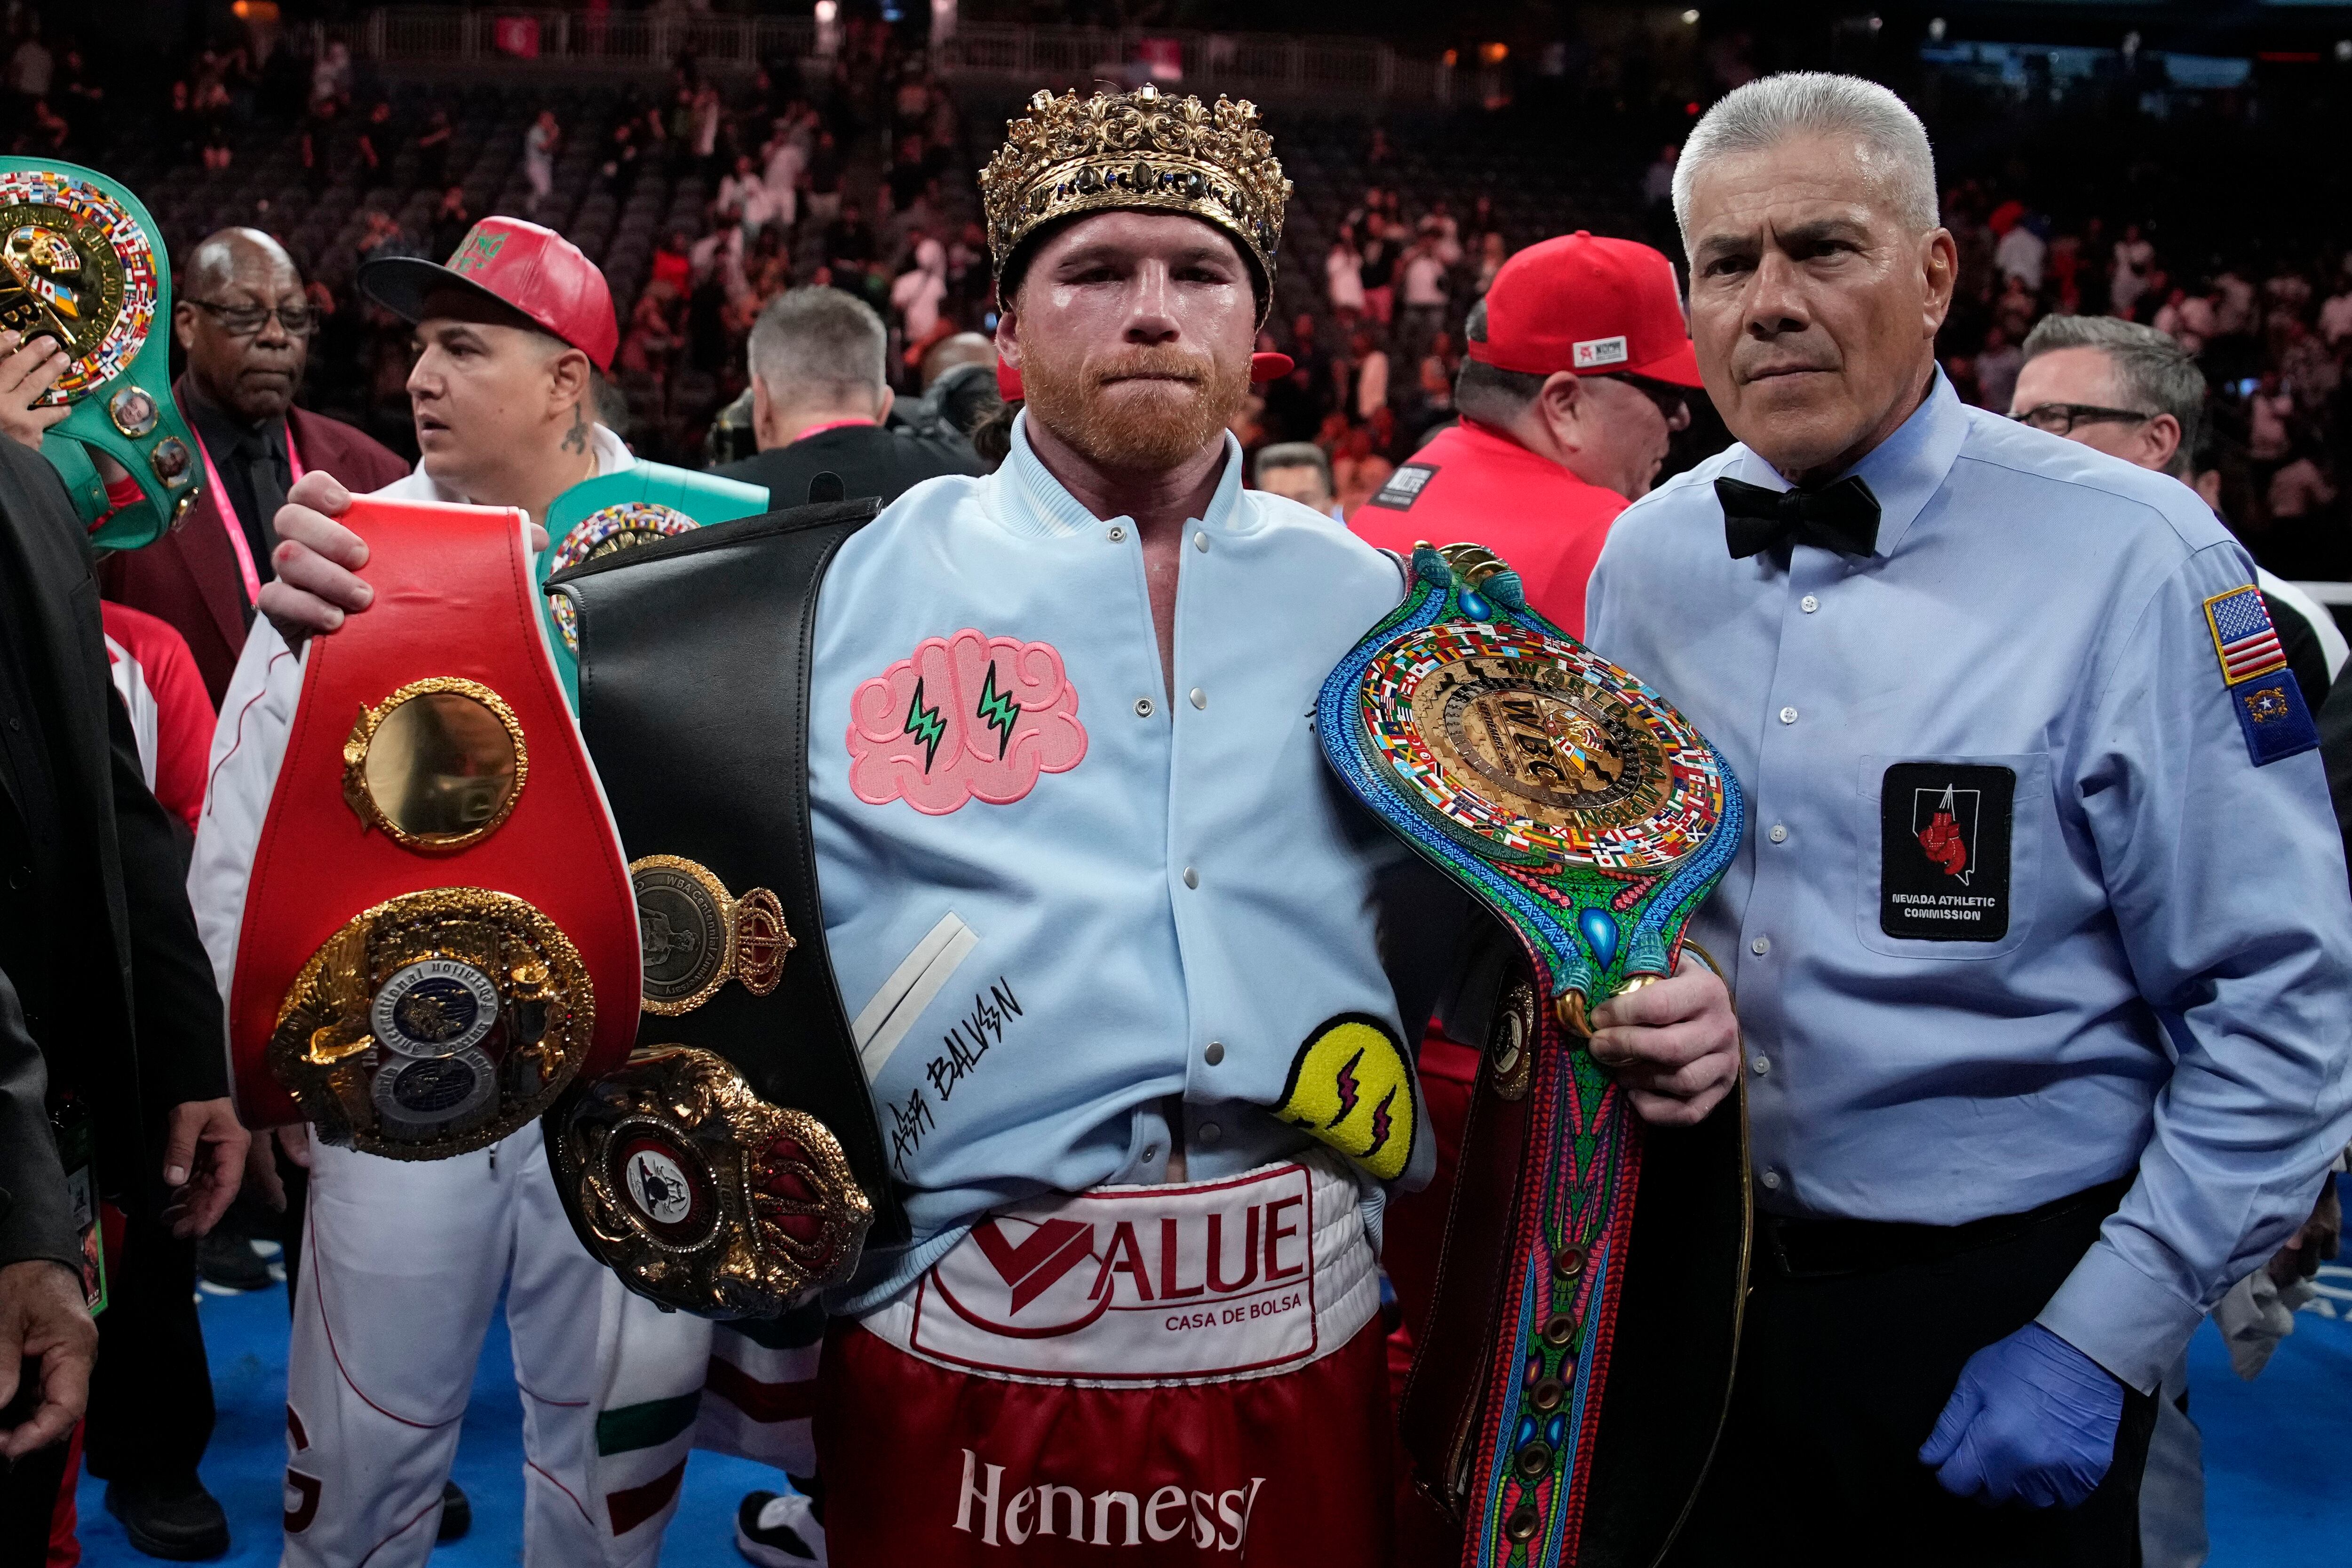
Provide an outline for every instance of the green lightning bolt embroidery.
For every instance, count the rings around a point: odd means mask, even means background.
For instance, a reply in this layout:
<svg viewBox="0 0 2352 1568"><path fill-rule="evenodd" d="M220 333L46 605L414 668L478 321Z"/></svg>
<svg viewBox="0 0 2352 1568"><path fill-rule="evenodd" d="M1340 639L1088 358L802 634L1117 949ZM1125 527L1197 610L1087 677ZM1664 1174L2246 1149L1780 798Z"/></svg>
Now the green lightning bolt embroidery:
<svg viewBox="0 0 2352 1568"><path fill-rule="evenodd" d="M1021 707L1010 695L998 692L994 683L995 664L992 660L984 678L983 689L976 712L978 717L1000 733L999 760L1005 754Z"/></svg>
<svg viewBox="0 0 2352 1568"><path fill-rule="evenodd" d="M923 684L919 677L903 727L903 732L915 737L926 746L925 773L929 773L946 727L938 708L925 705L923 699Z"/></svg>

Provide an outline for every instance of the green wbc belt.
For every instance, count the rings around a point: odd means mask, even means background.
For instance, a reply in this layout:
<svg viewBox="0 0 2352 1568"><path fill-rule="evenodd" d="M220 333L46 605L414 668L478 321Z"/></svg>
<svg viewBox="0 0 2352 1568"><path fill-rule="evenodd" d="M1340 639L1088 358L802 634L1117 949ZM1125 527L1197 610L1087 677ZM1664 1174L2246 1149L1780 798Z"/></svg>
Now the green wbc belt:
<svg viewBox="0 0 2352 1568"><path fill-rule="evenodd" d="M1663 697L1527 608L1517 575L1478 546L1423 546L1412 556L1411 594L1331 673L1319 697L1317 721L1328 759L1353 792L1404 839L1500 918L1522 951L1526 974L1490 1043L1482 1080L1524 1140L1501 1190L1497 1278L1482 1288L1491 1307L1462 1336L1429 1331L1416 1384L1433 1358L1467 1354L1439 1341L1484 1338L1460 1411L1418 1412L1409 1389L1405 1421L1448 1427L1423 1480L1465 1525L1465 1563L1547 1565L1586 1561L1597 1435L1632 1236L1644 1141L1612 1077L1594 1061L1585 1037L1591 1012L1613 996L1671 974L1687 921L1736 854L1745 814L1738 781L1719 754ZM1462 1213L1482 1151L1475 1110L1449 1236L1483 1223ZM1449 1239L1440 1316L1460 1249Z"/></svg>
<svg viewBox="0 0 2352 1568"><path fill-rule="evenodd" d="M640 462L622 471L588 479L567 489L551 505L546 521L549 542L537 555L536 580L542 586L552 574L704 525L761 513L768 510L768 493L763 488L663 465ZM578 632L571 600L562 596L541 595L541 611L558 672L575 710L578 705Z"/></svg>
<svg viewBox="0 0 2352 1568"><path fill-rule="evenodd" d="M41 445L101 549L134 549L155 541L188 508L199 489L193 440L169 393L170 271L154 222L129 189L96 172L61 162L0 159L0 328L57 340L68 353L66 367L41 404L69 406L68 417L47 433ZM114 510L91 453L101 451L126 468L142 491L142 502Z"/></svg>

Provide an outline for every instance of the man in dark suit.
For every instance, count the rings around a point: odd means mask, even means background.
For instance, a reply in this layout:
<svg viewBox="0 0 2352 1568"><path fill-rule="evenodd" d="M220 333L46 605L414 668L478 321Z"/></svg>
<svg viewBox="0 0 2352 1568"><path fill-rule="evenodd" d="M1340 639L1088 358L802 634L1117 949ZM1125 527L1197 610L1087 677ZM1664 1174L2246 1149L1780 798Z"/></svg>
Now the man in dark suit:
<svg viewBox="0 0 2352 1568"><path fill-rule="evenodd" d="M94 1473L121 1476L107 1499L142 1548L160 1556L215 1555L227 1546L226 1521L194 1473L212 1426L212 1398L192 1296L193 1239L214 1225L239 1188L248 1141L228 1100L220 998L186 899L184 861L170 816L145 786L131 721L111 682L87 533L53 468L22 443L0 440L0 966L22 1007L24 1028L46 1058L50 1105L78 1100L95 1121L96 1187L127 1215L126 1242L100 1326L103 1345L92 1401L118 1410L103 1437L93 1421L89 1446ZM15 1011L0 1005L0 1036Z"/></svg>
<svg viewBox="0 0 2352 1568"><path fill-rule="evenodd" d="M259 585L271 579L272 520L294 478L312 468L331 473L357 493L371 491L404 476L409 466L373 438L347 425L294 406L314 322L299 273L278 241L256 230L230 227L210 236L187 258L173 313L173 332L186 354L186 371L172 390L202 449L205 488L193 508L165 537L143 550L110 556L100 570L106 596L164 618L187 640L214 703L219 703L238 658Z"/></svg>
<svg viewBox="0 0 2352 1568"><path fill-rule="evenodd" d="M11 1410L0 1431L0 1563L39 1562L45 1558L50 1519L68 1453L63 1441L83 1411L98 1333L85 1305L79 1240L69 1213L69 1197L46 1110L47 1079L39 1049L26 1033L13 985L0 973L0 1407ZM20 1367L26 1359L38 1362L33 1387L20 1389Z"/></svg>
<svg viewBox="0 0 2352 1568"><path fill-rule="evenodd" d="M845 500L877 496L887 504L912 486L934 476L986 472L967 442L918 437L885 427L895 398L886 378L887 331L871 307L838 289L816 287L787 290L762 308L748 344L758 455L714 470L725 477L768 488L774 507L797 506L808 498L811 479L827 471L841 478Z"/></svg>

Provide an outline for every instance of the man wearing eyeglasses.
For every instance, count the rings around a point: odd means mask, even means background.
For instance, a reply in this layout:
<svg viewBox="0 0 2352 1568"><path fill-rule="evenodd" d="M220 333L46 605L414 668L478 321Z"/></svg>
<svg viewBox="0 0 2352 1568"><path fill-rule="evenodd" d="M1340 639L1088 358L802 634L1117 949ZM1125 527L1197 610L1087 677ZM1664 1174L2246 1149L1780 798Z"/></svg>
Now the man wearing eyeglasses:
<svg viewBox="0 0 2352 1568"><path fill-rule="evenodd" d="M2204 373L2178 342L2151 327L2110 317L2051 315L2037 324L2022 343L2024 362L2009 410L2015 420L2189 483L2208 392ZM2188 1358L2183 1351L2163 1375L2140 1503L2143 1560L2151 1568L2203 1562L2208 1549L2200 1436L2188 1412ZM2257 582L2288 666L2307 706L2317 710L2347 660L2346 642L2325 610L2295 586L2258 567ZM2332 1184L2324 1186L2312 1216L2268 1266L2241 1280L2213 1314L2230 1332L2233 1359L2242 1359L2248 1342L2275 1343L2276 1335L2237 1329L2238 1324L2267 1327L2257 1284L2292 1280L2334 1251L2340 1215Z"/></svg>
<svg viewBox="0 0 2352 1568"><path fill-rule="evenodd" d="M2208 393L2205 376L2193 359L2169 336L2151 327L2110 317L2053 315L2037 323L2021 346L2024 358L2009 409L2013 419L2195 485L2195 458ZM2257 583L2307 706L2316 711L2351 652L2328 613L2301 590L2258 565Z"/></svg>
<svg viewBox="0 0 2352 1568"><path fill-rule="evenodd" d="M198 440L204 490L182 523L147 549L113 555L100 568L106 596L159 616L184 637L216 706L235 669L260 586L273 576L269 557L277 540L270 522L296 477L311 469L331 473L355 493L367 493L405 476L408 466L377 441L348 425L293 406L305 367L314 319L299 270L278 241L253 229L229 228L201 241L183 266L173 325L187 365L172 392Z"/></svg>

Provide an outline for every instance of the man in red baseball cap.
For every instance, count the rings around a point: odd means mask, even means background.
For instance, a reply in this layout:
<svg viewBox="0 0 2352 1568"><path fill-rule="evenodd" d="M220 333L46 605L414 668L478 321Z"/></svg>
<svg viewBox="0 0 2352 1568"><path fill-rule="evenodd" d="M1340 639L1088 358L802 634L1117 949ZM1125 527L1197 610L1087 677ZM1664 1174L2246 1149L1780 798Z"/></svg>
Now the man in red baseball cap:
<svg viewBox="0 0 2352 1568"><path fill-rule="evenodd" d="M1483 543L1519 572L1530 605L1574 636L1583 635L1586 584L1615 515L1648 490L1675 433L1689 423L1683 390L1701 384L1671 261L1652 247L1580 232L1528 247L1511 258L1470 316L1454 401L1461 421L1426 443L1349 521L1366 542L1408 554L1417 542ZM1431 1022L1418 1059L1439 1158L1430 1187L1390 1198L1383 1259L1403 1310L1405 1333L1421 1331L1433 1293L1460 1142L1480 1058L1475 1047L1450 1040ZM1403 1526L1413 1540L1425 1530L1409 1499Z"/></svg>
<svg viewBox="0 0 2352 1568"><path fill-rule="evenodd" d="M446 1482L483 1334L503 1292L524 1406L524 1562L535 1568L641 1568L655 1562L677 1492L644 1421L625 1419L633 1391L683 1360L699 1375L709 1328L629 1294L582 1245L565 1215L535 1126L481 1151L442 1160L402 1162L307 1140L310 1188L289 1354L285 1564L421 1568L463 1499ZM583 479L635 467L633 455L595 416L595 374L609 364L618 331L601 271L560 235L524 221L494 216L477 224L445 267L409 258L369 262L358 275L362 289L415 324L418 357L408 384L422 463L376 496L522 508L538 524L558 495ZM226 696L216 760L292 714L301 683L300 631L331 631L345 613L311 595L325 582L341 584L341 605L367 605L366 544L339 522L351 491L316 470L299 479L276 521L285 542ZM216 765L199 830L191 894L219 973L230 974L254 847L268 807L275 766L226 778Z"/></svg>
<svg viewBox="0 0 2352 1568"><path fill-rule="evenodd" d="M1485 544L1519 571L1531 605L1575 636L1583 631L1585 585L1613 517L1650 488L1674 433L1688 424L1684 391L1701 384L1671 261L1649 246L1579 232L1530 246L1510 258L1468 321L1467 351L1454 394L1461 422L1427 443L1349 521L1356 533L1375 544L1408 553L1418 540L1441 544L1468 541Z"/></svg>
<svg viewBox="0 0 2352 1568"><path fill-rule="evenodd" d="M627 467L632 459L616 437L595 423L595 376L608 370L618 342L616 318L605 278L577 247L550 229L514 217L492 216L475 225L445 266L404 256L363 264L357 278L362 291L415 325L419 355L407 384L421 462L415 475L381 493L388 496L521 507L540 522L555 496L585 479Z"/></svg>

